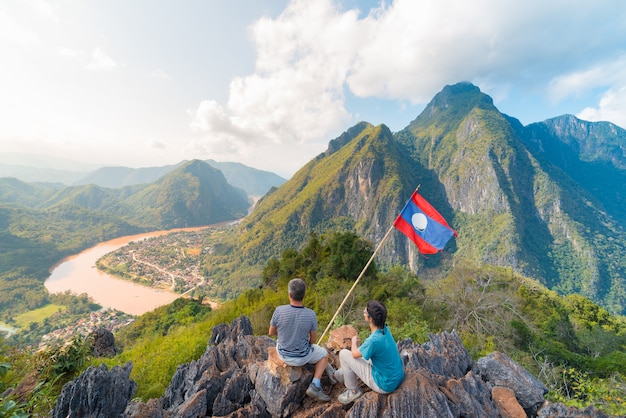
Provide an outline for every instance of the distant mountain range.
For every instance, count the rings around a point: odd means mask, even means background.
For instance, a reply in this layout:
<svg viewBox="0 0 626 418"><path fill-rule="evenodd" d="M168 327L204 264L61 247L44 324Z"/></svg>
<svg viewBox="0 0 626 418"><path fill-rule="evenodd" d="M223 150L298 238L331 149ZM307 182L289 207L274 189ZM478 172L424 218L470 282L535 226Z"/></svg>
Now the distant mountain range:
<svg viewBox="0 0 626 418"><path fill-rule="evenodd" d="M188 162L184 161L177 164L157 167L134 168L118 166L110 167L96 167L78 162L34 154L0 153L0 177L14 177L28 183L44 183L71 186L85 185L90 184L113 189L134 185L151 183ZM218 162L210 159L205 162L221 171L229 183L234 186L242 189L250 196L261 197L272 187L278 187L287 180L274 173L262 170L255 169L236 162Z"/></svg>
<svg viewBox="0 0 626 418"><path fill-rule="evenodd" d="M16 212L20 206L31 211L58 211L60 207L80 209L81 214L137 228L164 228L196 225L244 216L249 203L244 195L263 195L254 209L240 224L237 237L222 248L218 258L206 260L217 286L251 286L259 284L262 266L288 248L301 248L313 233L322 234L332 231L352 231L377 245L390 230L394 219L416 187L458 233L441 254L421 257L408 239L395 230L381 248L377 260L380 265L406 264L423 279L442 277L453 264L492 265L510 268L564 294L579 293L617 313L626 314L626 241L623 228L626 212L622 200L626 193L626 130L607 122L587 122L567 115L524 126L516 119L498 111L490 97L468 82L444 87L406 128L393 134L385 125L374 126L363 121L329 142L328 149L310 161L286 182L271 173L259 173L236 164L194 161L175 166L147 169L108 168L96 170L76 181L84 185L61 188L0 178L0 202ZM9 217L0 214L0 230L15 238L34 221L30 218L16 228L14 211ZM230 276L239 267L247 272L234 279ZM267 176L258 189L254 179Z"/></svg>
<svg viewBox="0 0 626 418"><path fill-rule="evenodd" d="M240 218L246 215L251 204L246 192L229 184L221 171L200 160L194 160L180 165L151 183L139 184L113 189L100 186L91 183L79 186L49 187L35 183L26 183L14 178L0 178L0 203L11 205L7 208L19 209L21 207L41 211L68 211L75 207L86 212L84 216L94 213L100 213L143 229L166 229L206 225Z"/></svg>

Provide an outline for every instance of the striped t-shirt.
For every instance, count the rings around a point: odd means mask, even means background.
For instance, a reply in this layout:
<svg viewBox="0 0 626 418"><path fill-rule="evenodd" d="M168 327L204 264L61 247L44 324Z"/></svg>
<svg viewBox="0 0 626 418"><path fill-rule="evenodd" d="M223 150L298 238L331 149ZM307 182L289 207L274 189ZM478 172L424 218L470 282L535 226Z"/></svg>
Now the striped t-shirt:
<svg viewBox="0 0 626 418"><path fill-rule="evenodd" d="M311 349L310 334L311 331L317 331L318 325L315 312L309 308L290 305L281 305L276 308L269 324L277 328L277 350L281 356L292 357L302 357L308 355Z"/></svg>

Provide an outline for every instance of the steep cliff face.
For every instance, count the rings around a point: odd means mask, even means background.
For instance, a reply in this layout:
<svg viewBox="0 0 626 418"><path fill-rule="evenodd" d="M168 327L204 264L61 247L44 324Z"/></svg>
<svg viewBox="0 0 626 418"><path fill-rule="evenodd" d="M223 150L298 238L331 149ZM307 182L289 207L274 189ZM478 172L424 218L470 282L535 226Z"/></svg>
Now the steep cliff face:
<svg viewBox="0 0 626 418"><path fill-rule="evenodd" d="M582 411L544 402L546 387L508 357L494 352L474 363L455 332L431 335L431 341L421 345L407 340L397 343L405 365L405 380L397 390L387 395L378 394L363 386L365 394L352 404L344 405L337 401L337 395L345 389L342 384L330 385L325 375L322 381L331 398L331 402L316 402L304 395L312 377L312 367L294 368L278 363L271 354L276 343L268 337L254 337L249 319L241 316L230 324L215 327L205 353L196 361L179 366L163 396L143 402L131 400L136 386L129 378L131 364L114 368L109 373L104 366L89 369L76 379L65 385L52 414L54 418L81 416L100 417L173 417L182 418L218 416L241 417L284 417L305 418L322 416L327 418L352 417L485 417L520 416L557 417L607 417L592 407ZM329 346L331 362L337 365L336 346Z"/></svg>
<svg viewBox="0 0 626 418"><path fill-rule="evenodd" d="M626 220L626 208L621 197L626 197L626 171L620 168L623 150L619 144L625 134L617 127L580 121L567 117L525 127L516 120L499 112L490 98L469 82L446 87L435 96L422 113L402 131L392 134L385 125L375 126L361 122L330 142L328 150L312 160L283 185L263 198L251 214L241 223L240 252L248 259L264 260L279 255L285 248L301 248L312 232L352 231L378 245L415 188L435 207L458 233L458 238L450 240L443 252L425 257L417 253L415 246L400 233L391 233L377 255L379 264L405 264L424 277L442 277L451 263L487 264L508 267L564 294L580 293L616 313L623 313L626 306L626 259L620 255L626 246L623 224Z"/></svg>
<svg viewBox="0 0 626 418"><path fill-rule="evenodd" d="M626 295L622 288L626 264L618 254L625 244L622 238L620 220L626 220L626 211L620 197L626 197L626 173L623 169L625 131L611 124L586 122L567 116L524 127L517 121L500 113L489 98L473 85L461 83L453 86L447 86L435 97L418 118L395 137L410 149L414 158L436 174L437 183L443 186L443 197L454 211L454 217L450 220L459 233L454 258L509 267L563 293L580 293L616 312L622 312Z"/></svg>
<svg viewBox="0 0 626 418"><path fill-rule="evenodd" d="M420 166L411 159L386 126L360 125L331 143L328 151L312 161L300 170L283 186L261 200L253 212L240 224L243 232L241 241L249 248L261 249L271 254L277 245L299 247L308 239L308 234L313 231L320 233L330 230L352 230L375 241L382 239L397 214L397 208L402 206L419 180Z"/></svg>

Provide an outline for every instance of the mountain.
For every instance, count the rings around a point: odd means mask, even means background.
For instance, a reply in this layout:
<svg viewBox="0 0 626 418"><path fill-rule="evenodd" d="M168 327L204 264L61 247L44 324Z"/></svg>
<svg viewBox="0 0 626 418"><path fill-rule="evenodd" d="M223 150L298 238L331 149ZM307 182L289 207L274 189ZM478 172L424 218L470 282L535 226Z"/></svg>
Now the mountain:
<svg viewBox="0 0 626 418"><path fill-rule="evenodd" d="M273 187L278 187L284 183L286 179L274 173L249 167L237 162L219 162L212 160L204 160L210 165L222 171L225 177L230 184L241 189L245 190L248 196L259 197L264 195Z"/></svg>
<svg viewBox="0 0 626 418"><path fill-rule="evenodd" d="M97 168L98 166L61 158L38 154L17 153L9 152L0 152L0 177L15 177L26 182L40 182L70 184L87 173Z"/></svg>
<svg viewBox="0 0 626 418"><path fill-rule="evenodd" d="M561 170L581 187L594 196L620 224L626 223L626 208L622 203L626 196L626 130L608 122L587 122L570 115L564 115L541 122L531 124L526 128L527 134L521 137L528 148L547 170L553 168L552 172L556 175L556 169Z"/></svg>
<svg viewBox="0 0 626 418"><path fill-rule="evenodd" d="M119 188L131 185L152 183L162 176L167 174L176 168L181 166L184 162L174 165L170 165L159 167L131 168L129 167L103 167L91 172L71 184L76 185L80 185L93 184L109 188Z"/></svg>
<svg viewBox="0 0 626 418"><path fill-rule="evenodd" d="M155 167L132 168L120 166L98 167L74 161L34 154L0 153L0 177L14 177L28 183L50 183L58 187L65 185L78 186L92 184L103 187L115 189L133 185L153 183L163 176L189 162L183 161L177 164ZM274 173L249 167L240 163L232 162L218 162L210 159L204 161L223 172L225 177L230 184L244 190L250 197L260 197L273 187L278 187L287 180Z"/></svg>
<svg viewBox="0 0 626 418"><path fill-rule="evenodd" d="M226 180L222 172L199 160L192 160L171 171L153 183L130 186L117 189L111 189L92 184L56 188L24 182L13 178L0 178L0 202L37 210L60 210L75 207L85 211L115 217L144 229L166 229L179 227L198 226L241 218L246 215L250 204L244 191L233 187Z"/></svg>
<svg viewBox="0 0 626 418"><path fill-rule="evenodd" d="M623 130L610 124L586 122L582 124L568 116L524 127L517 120L498 111L491 98L469 82L445 87L405 129L393 134L385 125L375 127L362 121L329 143L328 150L314 158L281 187L274 189L259 201L254 210L240 225L240 251L254 259L265 260L287 248L300 246L312 232L321 234L333 230L352 230L376 244L380 243L414 188L419 185L421 194L437 208L459 234L458 239L451 241L443 253L426 257L418 255L412 243L399 233L392 233L380 250L378 260L381 265L399 263L408 265L422 276L445 274L446 267L454 263L488 264L509 267L562 293L579 293L618 313L626 313L626 261L623 256L626 245L620 220L624 217L621 201L615 199L623 194L623 156L618 145L624 139ZM600 167L592 176L611 175L616 181L605 179L606 188L585 178L585 171ZM567 124L568 120L583 128L575 129Z"/></svg>
<svg viewBox="0 0 626 418"><path fill-rule="evenodd" d="M78 180L73 184L80 185L93 183L104 187L115 188L139 184L151 183L188 162L184 161L179 164L159 167L136 168L122 167L104 167L92 172ZM213 160L205 160L209 165L220 170L228 182L235 187L242 189L250 196L263 196L272 187L277 187L284 183L285 179L273 173L249 167L240 163L230 162L217 162Z"/></svg>
<svg viewBox="0 0 626 418"><path fill-rule="evenodd" d="M197 226L205 225L240 218L246 215L250 204L244 191L233 187L226 180L222 172L199 160L194 160L185 164L124 200L133 207L140 208L156 221L162 227L167 228Z"/></svg>
<svg viewBox="0 0 626 418"><path fill-rule="evenodd" d="M361 122L330 143L328 150L314 159L297 172L289 181L260 200L253 211L241 224L243 248L268 257L276 248L277 244L281 247L300 247L312 232L323 233L329 230L351 230L376 242L382 239L397 214L396 210L423 176L422 167L409 159L401 144L394 140L391 131L383 125L377 127ZM389 257L403 246L393 237L391 245L383 249L381 254Z"/></svg>

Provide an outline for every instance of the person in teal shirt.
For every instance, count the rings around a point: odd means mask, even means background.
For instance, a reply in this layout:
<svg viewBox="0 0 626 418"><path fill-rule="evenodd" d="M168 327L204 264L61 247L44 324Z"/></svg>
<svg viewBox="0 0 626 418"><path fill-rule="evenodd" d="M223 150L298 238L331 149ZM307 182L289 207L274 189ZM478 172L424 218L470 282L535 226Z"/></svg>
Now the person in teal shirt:
<svg viewBox="0 0 626 418"><path fill-rule="evenodd" d="M370 328L371 333L359 348L356 335L352 339L351 350L346 349L340 350L339 357L341 367L337 370L328 370L330 366L326 368L332 378L344 383L347 389L337 398L341 403L348 404L359 398L362 394L357 377L375 392L385 394L395 391L404 380L404 372L403 363L398 350L397 345L386 323L387 309L380 301L370 300L363 311L364 317Z"/></svg>

